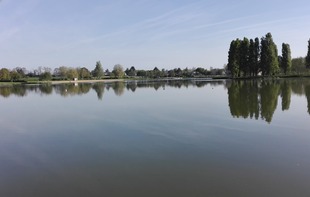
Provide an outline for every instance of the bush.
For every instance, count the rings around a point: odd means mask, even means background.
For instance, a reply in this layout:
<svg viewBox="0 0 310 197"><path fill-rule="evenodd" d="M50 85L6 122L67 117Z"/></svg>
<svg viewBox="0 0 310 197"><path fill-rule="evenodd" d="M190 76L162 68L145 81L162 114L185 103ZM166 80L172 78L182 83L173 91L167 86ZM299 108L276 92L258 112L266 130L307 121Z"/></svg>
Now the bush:
<svg viewBox="0 0 310 197"><path fill-rule="evenodd" d="M52 76L50 72L45 72L41 74L39 78L40 81L48 81L52 80Z"/></svg>

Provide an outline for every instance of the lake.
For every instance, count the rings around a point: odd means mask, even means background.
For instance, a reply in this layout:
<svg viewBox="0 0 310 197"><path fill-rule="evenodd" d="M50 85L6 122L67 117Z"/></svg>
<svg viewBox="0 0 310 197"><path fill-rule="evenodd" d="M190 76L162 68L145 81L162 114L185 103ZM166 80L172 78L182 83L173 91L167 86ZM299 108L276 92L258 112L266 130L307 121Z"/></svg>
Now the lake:
<svg viewBox="0 0 310 197"><path fill-rule="evenodd" d="M94 83L50 85L20 85L0 87L0 197L33 197L37 196L52 197L84 196L131 197L190 197L216 197L229 196L248 197L277 196L286 197L297 196L301 197L310 196L310 79L277 79L279 80L217 81L204 80L164 81L133 81L109 83Z"/></svg>

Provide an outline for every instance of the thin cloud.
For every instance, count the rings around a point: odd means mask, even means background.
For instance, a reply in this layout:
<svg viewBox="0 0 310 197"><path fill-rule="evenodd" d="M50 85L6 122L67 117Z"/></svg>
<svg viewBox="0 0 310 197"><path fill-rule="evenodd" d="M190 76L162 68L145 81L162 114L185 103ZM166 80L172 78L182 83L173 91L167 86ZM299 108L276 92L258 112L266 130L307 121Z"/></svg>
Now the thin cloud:
<svg viewBox="0 0 310 197"><path fill-rule="evenodd" d="M89 38L82 39L81 41L64 46L67 47L74 47L78 45L89 44L94 43L98 41L113 38L122 37L126 37L131 36L137 34L150 34L150 36L153 36L159 35L159 32L164 32L163 34L167 33L171 29L176 26L180 26L183 24L189 23L194 20L202 16L201 12L200 14L196 12L203 8L201 8L201 2L196 2L185 6L179 7L157 16L150 18L144 20L127 26L122 27L117 31L112 32L93 37ZM186 12L190 8L193 10L190 12ZM150 37L149 40L153 39Z"/></svg>

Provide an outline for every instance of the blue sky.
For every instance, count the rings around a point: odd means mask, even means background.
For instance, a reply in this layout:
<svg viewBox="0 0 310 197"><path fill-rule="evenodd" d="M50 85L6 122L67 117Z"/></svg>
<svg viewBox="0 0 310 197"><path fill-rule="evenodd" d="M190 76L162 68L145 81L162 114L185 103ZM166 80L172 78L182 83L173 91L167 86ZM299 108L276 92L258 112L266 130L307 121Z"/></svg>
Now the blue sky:
<svg viewBox="0 0 310 197"><path fill-rule="evenodd" d="M229 0L120 0L107 1L103 0L0 0L0 67L14 68L18 66L25 67L30 70L42 66L54 68L61 66L86 67L94 69L96 61L101 61L104 67L110 69L116 64L122 64L125 68L134 66L138 69L166 68L187 67L222 68L227 61L227 55L230 42L234 39L246 37L250 38L261 37L267 33L271 32L280 52L282 42L290 44L293 57L305 56L307 52L307 42L310 37L310 0L285 1L281 0L237 0L233 1Z"/></svg>

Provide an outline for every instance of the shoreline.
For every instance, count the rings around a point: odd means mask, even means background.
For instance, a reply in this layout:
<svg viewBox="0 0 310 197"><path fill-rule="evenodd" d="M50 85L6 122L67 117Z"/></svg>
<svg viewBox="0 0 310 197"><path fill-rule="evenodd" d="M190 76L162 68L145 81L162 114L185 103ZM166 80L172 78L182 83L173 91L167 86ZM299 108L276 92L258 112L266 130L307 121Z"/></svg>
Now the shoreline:
<svg viewBox="0 0 310 197"><path fill-rule="evenodd" d="M175 80L209 80L213 81L220 80L254 80L261 79L265 80L270 79L276 79L297 78L310 78L310 76L308 75L288 75L284 76L265 76L247 77L243 77L233 78L226 76L209 77L203 78L158 78L154 79L148 78L140 78L112 79L102 79L80 80L76 80L78 81L70 80L66 80L44 81L36 81L28 80L30 81L24 80L12 82L10 81L0 81L0 86L21 85L21 84L28 85L41 85L48 84L52 85L63 84L67 84L88 83L105 83L122 82L140 80L145 81L145 80L150 81L154 81Z"/></svg>
<svg viewBox="0 0 310 197"><path fill-rule="evenodd" d="M103 83L112 82L121 82L125 80L123 79L101 79L97 80L81 80L73 81L75 80L66 81L68 80L52 81L43 81L40 83L39 84L49 83L53 85L55 84L59 84L74 83L90 83L105 82Z"/></svg>

